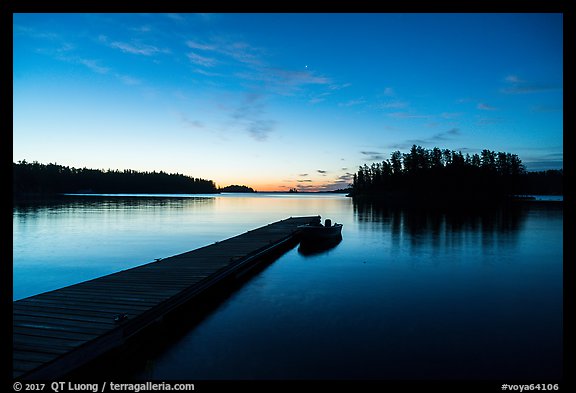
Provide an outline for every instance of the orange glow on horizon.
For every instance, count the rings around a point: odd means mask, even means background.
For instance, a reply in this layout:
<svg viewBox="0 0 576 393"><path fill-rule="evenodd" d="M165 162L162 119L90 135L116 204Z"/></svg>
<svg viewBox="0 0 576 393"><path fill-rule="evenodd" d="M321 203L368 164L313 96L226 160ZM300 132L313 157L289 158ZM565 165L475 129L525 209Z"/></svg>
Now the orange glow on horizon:
<svg viewBox="0 0 576 393"><path fill-rule="evenodd" d="M325 191L330 184L327 182L310 182L303 185L297 182L288 182L280 183L272 181L249 181L223 182L217 182L218 187L223 187L234 184L238 185L242 185L253 188L256 192L289 192L290 189L295 189L301 192L312 192Z"/></svg>

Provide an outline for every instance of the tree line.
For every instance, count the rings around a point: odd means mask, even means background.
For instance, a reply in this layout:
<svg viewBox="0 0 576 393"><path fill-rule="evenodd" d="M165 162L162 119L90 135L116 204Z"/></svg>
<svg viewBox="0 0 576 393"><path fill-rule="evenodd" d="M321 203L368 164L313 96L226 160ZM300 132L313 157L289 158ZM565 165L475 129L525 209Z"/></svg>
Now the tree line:
<svg viewBox="0 0 576 393"><path fill-rule="evenodd" d="M256 191L252 188L247 186L241 185L237 185L233 184L235 185L231 185L221 188L219 188L219 192L234 193L255 193Z"/></svg>
<svg viewBox="0 0 576 393"><path fill-rule="evenodd" d="M132 170L103 170L71 167L54 164L42 164L35 161L31 163L24 160L13 164L13 195L72 193L185 193L189 194L202 193L217 193L218 189L213 181L204 179L191 177L176 173L156 172L143 172Z"/></svg>
<svg viewBox="0 0 576 393"><path fill-rule="evenodd" d="M422 193L428 195L450 195L481 194L488 196L501 196L515 194L542 193L562 193L562 171L549 171L545 175L539 176L525 170L525 166L517 155L505 152L496 152L486 149L482 150L480 154L464 154L460 151L439 148L427 149L414 144L408 153L392 152L390 158L378 163L364 164L353 177L351 196L403 193L409 194Z"/></svg>

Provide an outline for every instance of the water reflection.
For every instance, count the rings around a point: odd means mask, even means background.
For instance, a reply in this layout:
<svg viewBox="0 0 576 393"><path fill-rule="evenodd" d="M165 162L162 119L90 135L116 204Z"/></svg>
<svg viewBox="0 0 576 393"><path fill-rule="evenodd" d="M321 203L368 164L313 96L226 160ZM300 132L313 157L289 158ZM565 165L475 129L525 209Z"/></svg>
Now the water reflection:
<svg viewBox="0 0 576 393"><path fill-rule="evenodd" d="M204 246L287 217L302 215L342 216L343 209L351 217L350 198L331 194L287 196L269 193L216 195L209 194L179 195L62 195L49 198L38 198L13 201L13 299L15 300L115 272Z"/></svg>
<svg viewBox="0 0 576 393"><path fill-rule="evenodd" d="M15 300L119 271L196 247L208 244L221 236L206 230L199 232L204 224L212 221L208 211L214 204L214 198L188 197L120 197L104 196L66 196L13 202L13 296Z"/></svg>
<svg viewBox="0 0 576 393"><path fill-rule="evenodd" d="M394 208L376 204L353 203L351 198L329 195L222 195L211 198L179 197L161 198L70 197L63 203L14 206L14 300L203 246L292 215L319 215L343 222L343 240L320 250L292 249L221 299L223 303L207 309L199 324L175 319L181 331L167 330L171 341L137 357L140 362L118 362L139 370L113 370L120 374L146 380L219 379L507 379L548 380L562 375L562 205L532 202L492 208L442 209ZM144 342L159 344L156 334ZM154 366L144 369L146 360ZM197 310L186 315L198 317Z"/></svg>
<svg viewBox="0 0 576 393"><path fill-rule="evenodd" d="M121 210L137 208L183 208L195 204L202 203L206 204L213 203L215 198L214 196L184 196L180 195L176 196L162 195L157 196L143 195L133 195L129 196L115 195L62 195L45 198L16 200L13 204L14 213L35 213L42 210L52 210L60 213L65 210L77 211L79 209L88 210L91 208L101 210Z"/></svg>
<svg viewBox="0 0 576 393"><path fill-rule="evenodd" d="M528 210L519 204L505 204L497 206L483 207L476 206L468 208L424 208L388 206L382 203L353 201L354 219L360 223L359 230L373 232L377 231L391 236L392 245L397 246L405 242L415 248L425 245L429 245L434 249L449 247L472 246L494 247L501 243L512 245L518 241L518 236L524 225Z"/></svg>
<svg viewBox="0 0 576 393"><path fill-rule="evenodd" d="M327 252L333 249L337 246L342 242L342 237L341 234L338 238L321 240L313 242L301 242L298 248L298 253L304 257L308 257L313 256Z"/></svg>

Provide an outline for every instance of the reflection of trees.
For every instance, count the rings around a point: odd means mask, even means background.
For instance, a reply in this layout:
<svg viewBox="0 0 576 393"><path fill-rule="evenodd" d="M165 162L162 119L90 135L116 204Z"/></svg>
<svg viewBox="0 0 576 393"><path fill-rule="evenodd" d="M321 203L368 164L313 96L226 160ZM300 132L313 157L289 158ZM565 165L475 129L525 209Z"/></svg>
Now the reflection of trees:
<svg viewBox="0 0 576 393"><path fill-rule="evenodd" d="M156 209L165 208L186 209L215 202L213 197L156 197L134 196L79 196L69 195L67 196L55 196L46 198L15 200L13 207L14 213L36 213L40 211L52 211L60 213L67 211L76 211L80 210L84 211L107 210L126 210L138 208Z"/></svg>
<svg viewBox="0 0 576 393"><path fill-rule="evenodd" d="M362 227L385 233L390 233L394 245L407 241L413 246L430 245L434 248L445 247L457 247L476 243L480 243L484 246L492 246L505 239L506 242L515 241L517 235L522 227L528 211L527 205L517 204L505 204L483 208L427 208L392 206L376 202L361 201L354 201L354 215L357 221L366 224Z"/></svg>

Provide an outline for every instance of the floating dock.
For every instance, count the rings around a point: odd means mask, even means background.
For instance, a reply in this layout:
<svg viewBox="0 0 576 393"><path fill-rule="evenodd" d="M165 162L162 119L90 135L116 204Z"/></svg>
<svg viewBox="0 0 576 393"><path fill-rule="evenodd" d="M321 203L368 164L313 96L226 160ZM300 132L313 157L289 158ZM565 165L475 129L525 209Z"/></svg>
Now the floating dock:
<svg viewBox="0 0 576 393"><path fill-rule="evenodd" d="M13 302L13 377L20 379L55 379L60 378L112 349L120 346L128 339L174 310L223 280L237 277L274 251L290 245L299 233L298 226L320 220L319 216L289 218L201 248L95 279Z"/></svg>

